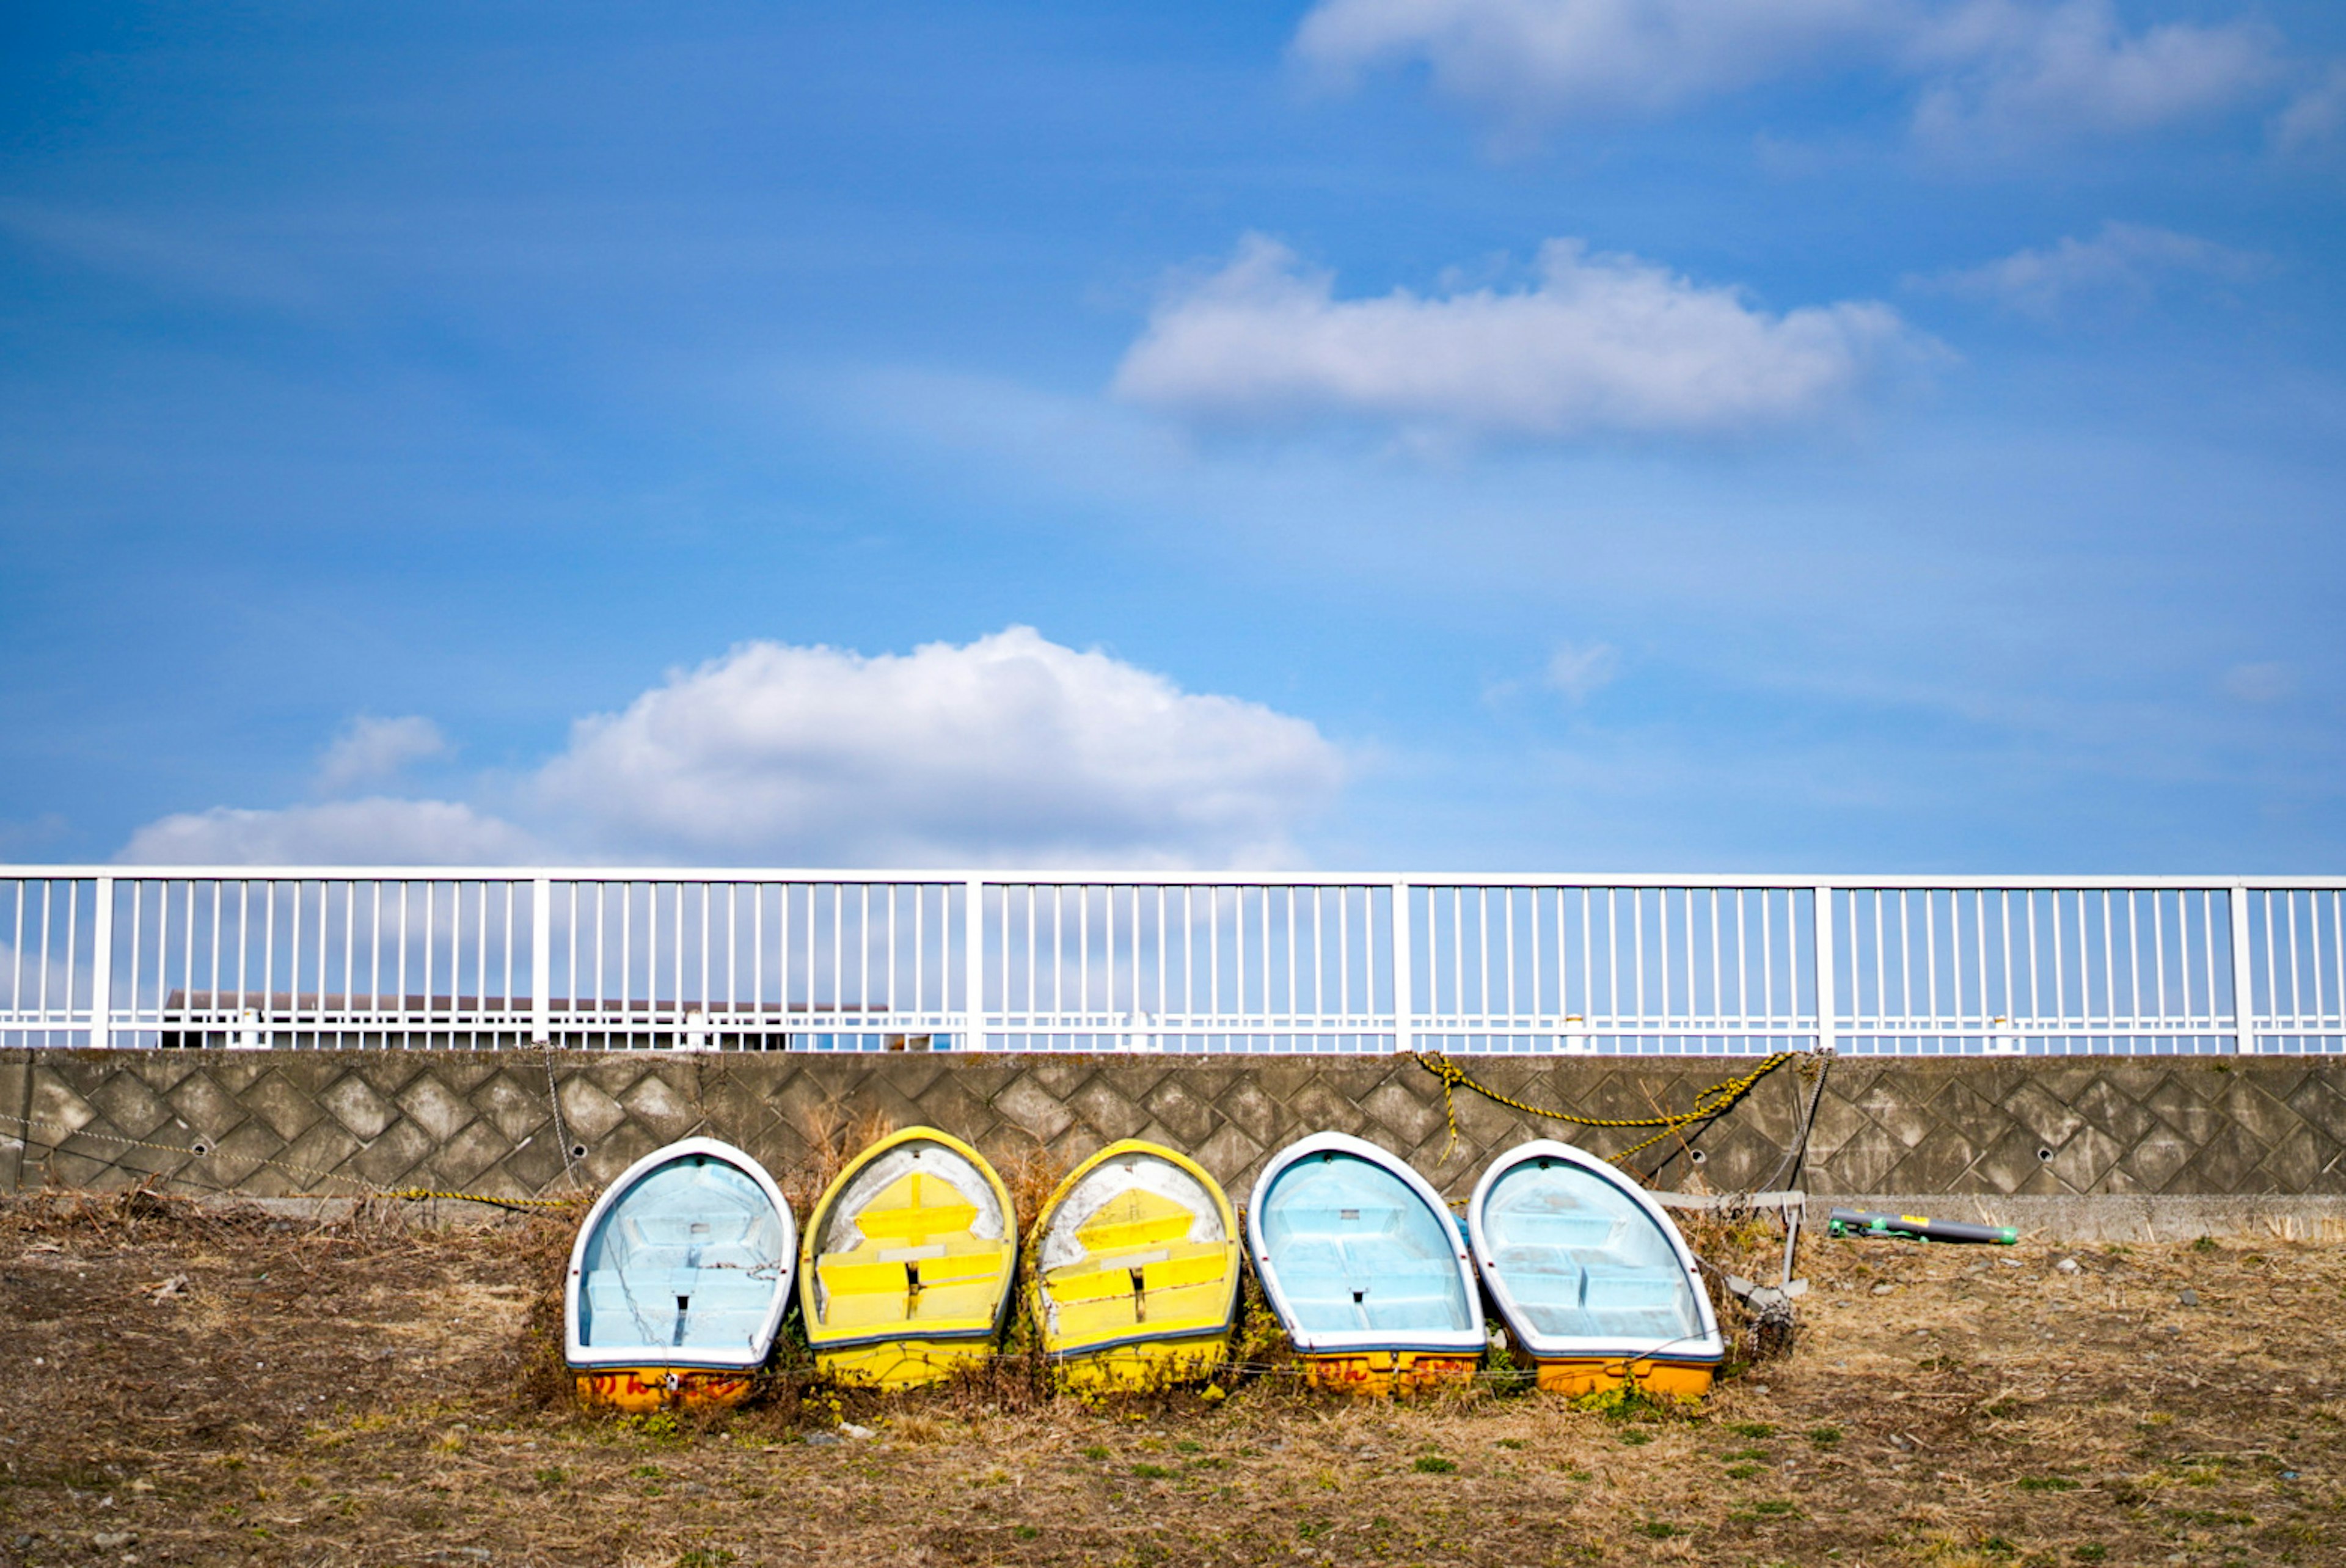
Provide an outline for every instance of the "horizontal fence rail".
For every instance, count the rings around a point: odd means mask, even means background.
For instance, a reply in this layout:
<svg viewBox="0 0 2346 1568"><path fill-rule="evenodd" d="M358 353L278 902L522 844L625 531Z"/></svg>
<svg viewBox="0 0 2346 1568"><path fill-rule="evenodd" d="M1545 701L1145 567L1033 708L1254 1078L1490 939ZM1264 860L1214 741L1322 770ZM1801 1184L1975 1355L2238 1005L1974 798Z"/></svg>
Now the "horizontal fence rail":
<svg viewBox="0 0 2346 1568"><path fill-rule="evenodd" d="M2346 1051L2346 880L1504 877L101 867L0 867L0 1045L852 1050L906 1049L1209 1052L1760 1053L1798 1046L1902 1055Z"/></svg>

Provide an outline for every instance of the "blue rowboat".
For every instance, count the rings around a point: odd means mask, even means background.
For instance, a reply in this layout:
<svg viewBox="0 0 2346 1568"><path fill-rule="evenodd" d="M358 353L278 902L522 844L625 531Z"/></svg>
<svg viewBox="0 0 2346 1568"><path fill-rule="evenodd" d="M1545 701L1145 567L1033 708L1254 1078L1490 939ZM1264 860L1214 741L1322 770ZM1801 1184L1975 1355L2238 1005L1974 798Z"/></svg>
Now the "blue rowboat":
<svg viewBox="0 0 2346 1568"><path fill-rule="evenodd" d="M1471 1377L1484 1349L1485 1334L1478 1290L1457 1228L1438 1193L1409 1166L1379 1146L1341 1134L1323 1133L1304 1138L1274 1155L1254 1185L1249 1207L1250 1250L1267 1298L1316 1384L1366 1393L1399 1391Z"/></svg>
<svg viewBox="0 0 2346 1568"><path fill-rule="evenodd" d="M635 1163L605 1190L588 1214L573 1248L566 1288L566 1357L582 1400L633 1410L736 1402L749 1392L752 1373L767 1360L790 1298L796 1252L795 1223L770 1173L747 1153L715 1139L694 1137L661 1148Z"/></svg>
<svg viewBox="0 0 2346 1568"><path fill-rule="evenodd" d="M1515 1341L1535 1362L1542 1390L1583 1394L1630 1381L1653 1391L1696 1398L1708 1390L1725 1348L1696 1260L1672 1220L1642 1187L1612 1165L1568 1144L1541 1139L1508 1150L1488 1166L1469 1202L1468 1229L1477 1270Z"/></svg>

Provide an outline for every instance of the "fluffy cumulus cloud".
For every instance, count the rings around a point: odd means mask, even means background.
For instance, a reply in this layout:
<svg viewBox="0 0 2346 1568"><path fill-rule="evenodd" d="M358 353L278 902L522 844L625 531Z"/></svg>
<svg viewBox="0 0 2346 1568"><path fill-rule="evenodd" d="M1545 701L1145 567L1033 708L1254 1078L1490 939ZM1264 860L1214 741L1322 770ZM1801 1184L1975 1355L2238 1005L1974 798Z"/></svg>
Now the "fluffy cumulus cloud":
<svg viewBox="0 0 2346 1568"><path fill-rule="evenodd" d="M2132 133L2268 101L2292 76L2276 33L2252 17L2127 27L2110 0L1322 0L1300 26L1294 50L1308 64L1341 76L1388 62L1422 62L1439 88L1522 124L1673 109L1768 82L1857 71L1896 83L1912 94L1916 127L1929 137L1975 145L2065 132Z"/></svg>
<svg viewBox="0 0 2346 1568"><path fill-rule="evenodd" d="M1105 655L1063 647L1022 626L962 645L931 644L897 657L756 642L670 680L615 715L586 719L538 782L541 798L597 843L652 846L677 856L853 863L1238 863L1287 859L1290 830L1334 794L1344 771L1339 752L1308 722L1229 697L1186 693L1167 678Z"/></svg>
<svg viewBox="0 0 2346 1568"><path fill-rule="evenodd" d="M1731 289L1699 285L1635 257L1589 254L1575 240L1553 240L1542 250L1535 281L1525 288L1338 300L1330 274L1307 269L1283 245L1255 236L1222 270L1169 291L1117 370L1116 391L1130 400L1210 423L1255 424L1339 417L1388 422L1416 433L1560 440L1598 433L1714 435L1815 419L1834 411L1882 372L1929 347L1885 304L1856 300L1770 314Z"/></svg>
<svg viewBox="0 0 2346 1568"><path fill-rule="evenodd" d="M128 862L496 864L554 859L804 865L1030 864L1271 865L1297 859L1291 834L1341 787L1344 758L1311 723L1236 697L1185 692L1164 676L1015 626L964 646L932 644L897 657L757 641L668 679L617 712L579 720L566 750L527 777L501 785L503 816L456 801L366 799L265 810L221 809L166 818L138 831L119 857Z"/></svg>
<svg viewBox="0 0 2346 1568"><path fill-rule="evenodd" d="M332 740L321 757L317 770L317 784L322 793L340 794L360 784L377 782L393 776L413 763L444 754L449 748L446 739L430 718L415 716L384 718L361 715L351 721Z"/></svg>
<svg viewBox="0 0 2346 1568"><path fill-rule="evenodd" d="M2175 279L2190 279L2223 284L2248 283L2270 270L2270 259L2165 229L2113 221L2089 239L2065 238L2052 246L2024 249L1984 265L1920 280L1921 286L1960 296L1988 300L2020 312L2049 320L2083 302L2099 300L2141 301Z"/></svg>
<svg viewBox="0 0 2346 1568"><path fill-rule="evenodd" d="M267 809L223 808L169 816L138 829L117 858L127 863L183 865L488 865L522 863L544 858L546 849L530 833L461 802L370 798Z"/></svg>

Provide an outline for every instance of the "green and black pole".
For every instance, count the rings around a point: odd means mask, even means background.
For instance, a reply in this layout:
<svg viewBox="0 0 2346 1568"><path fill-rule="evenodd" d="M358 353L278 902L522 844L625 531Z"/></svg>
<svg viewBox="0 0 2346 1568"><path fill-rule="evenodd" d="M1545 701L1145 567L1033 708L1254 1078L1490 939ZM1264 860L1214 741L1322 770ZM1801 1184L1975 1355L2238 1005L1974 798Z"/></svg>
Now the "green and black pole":
<svg viewBox="0 0 2346 1568"><path fill-rule="evenodd" d="M1835 1207L1829 1212L1828 1229L1831 1237L1913 1240L1949 1243L2015 1245L2018 1238L2016 1228L1933 1220L1926 1217L1858 1211Z"/></svg>

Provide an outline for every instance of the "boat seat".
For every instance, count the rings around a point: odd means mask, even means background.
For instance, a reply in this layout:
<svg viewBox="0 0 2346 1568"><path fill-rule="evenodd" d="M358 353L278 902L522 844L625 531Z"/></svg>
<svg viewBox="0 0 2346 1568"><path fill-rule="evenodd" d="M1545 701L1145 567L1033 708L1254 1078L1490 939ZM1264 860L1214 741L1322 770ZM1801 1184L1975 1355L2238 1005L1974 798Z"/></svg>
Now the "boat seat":
<svg viewBox="0 0 2346 1568"><path fill-rule="evenodd" d="M674 1343L676 1300L681 1296L688 1302L686 1344L701 1348L750 1343L762 1328L774 1298L776 1280L733 1269L677 1270L647 1278L631 1270L626 1281L613 1269L591 1271L582 1281L586 1306L585 1343L603 1348L638 1344L662 1348Z"/></svg>
<svg viewBox="0 0 2346 1568"><path fill-rule="evenodd" d="M1345 1255L1339 1240L1316 1237L1297 1237L1281 1244L1277 1254L1277 1266L1282 1280L1291 1275L1300 1278L1318 1272L1340 1273L1343 1268Z"/></svg>
<svg viewBox="0 0 2346 1568"><path fill-rule="evenodd" d="M1445 1258L1399 1258L1369 1257L1345 1259L1341 1270L1295 1270L1292 1258L1279 1275L1282 1293L1305 1327L1325 1330L1366 1328L1398 1329L1466 1326L1461 1288L1454 1263Z"/></svg>
<svg viewBox="0 0 2346 1568"><path fill-rule="evenodd" d="M1558 1249L1512 1249L1498 1257L1499 1270L1509 1295L1520 1304L1576 1308L1580 1305L1584 1272L1578 1262Z"/></svg>
<svg viewBox="0 0 2346 1568"><path fill-rule="evenodd" d="M761 1329L772 1303L772 1283L721 1271L705 1275L699 1288L690 1295L684 1344L696 1347L729 1347L750 1343Z"/></svg>
<svg viewBox="0 0 2346 1568"><path fill-rule="evenodd" d="M1488 1219L1494 1244L1501 1248L1519 1247L1554 1247L1600 1249L1610 1245L1619 1227L1615 1216L1591 1211L1543 1212L1516 1207Z"/></svg>
<svg viewBox="0 0 2346 1568"><path fill-rule="evenodd" d="M1583 1302L1592 1313L1676 1307L1685 1298L1688 1288L1683 1276L1675 1270L1625 1268L1591 1264L1585 1271Z"/></svg>
<svg viewBox="0 0 2346 1568"><path fill-rule="evenodd" d="M1046 1273L1046 1288L1063 1332L1085 1333L1213 1309L1232 1267L1227 1243L1188 1243L1096 1257Z"/></svg>
<svg viewBox="0 0 2346 1568"><path fill-rule="evenodd" d="M822 1321L826 1328L862 1328L910 1319L930 1321L989 1315L998 1294L1005 1260L999 1246L959 1237L954 1243L937 1243L933 1256L880 1261L880 1253L898 1249L872 1247L822 1255L815 1265L825 1299ZM921 1289L912 1290L916 1269Z"/></svg>
<svg viewBox="0 0 2346 1568"><path fill-rule="evenodd" d="M1096 1218L1082 1227L1077 1235L1095 1256L1119 1250L1148 1248L1188 1240L1196 1219L1189 1212L1168 1206L1165 1210L1137 1217L1107 1221Z"/></svg>
<svg viewBox="0 0 2346 1568"><path fill-rule="evenodd" d="M1289 1234L1297 1239L1313 1236L1378 1235L1403 1229L1403 1213L1396 1205L1364 1201L1358 1205L1285 1204L1279 1209L1279 1219Z"/></svg>

